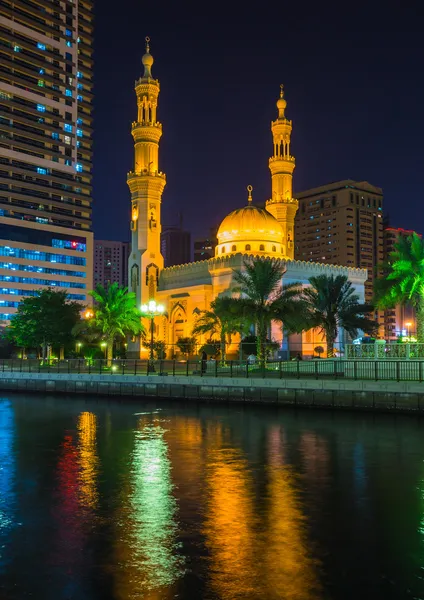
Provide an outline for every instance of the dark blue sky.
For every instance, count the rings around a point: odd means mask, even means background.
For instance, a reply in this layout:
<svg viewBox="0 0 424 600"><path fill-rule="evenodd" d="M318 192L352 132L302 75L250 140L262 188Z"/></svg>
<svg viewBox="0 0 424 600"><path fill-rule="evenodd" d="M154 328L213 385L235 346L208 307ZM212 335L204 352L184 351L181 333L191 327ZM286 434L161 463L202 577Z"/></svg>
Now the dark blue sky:
<svg viewBox="0 0 424 600"><path fill-rule="evenodd" d="M323 29L312 13L307 17L285 13L284 4L278 3L278 10L258 15L258 3L254 12L217 8L215 13L201 14L207 5L198 2L193 10L181 3L157 2L152 4L130 0L98 0L95 11L95 65L94 230L97 238L127 239L130 199L125 175L133 166L133 147L129 124L136 118L134 82L142 73L141 57L144 52L144 36L149 34L154 58L153 75L161 81L158 116L164 127L160 150L160 168L168 175L163 199L163 224L176 224L178 211L183 212L185 225L195 235L204 233L233 209L246 204L246 186L252 183L254 201L263 201L271 195L268 159L272 152L270 121L275 118L279 84L283 82L288 103L287 116L293 120L292 150L297 164L294 176L295 191L345 178L365 180L384 189L386 213L390 213L392 225L424 231L422 188L424 124L424 59L422 33L384 31L378 32L374 23L358 26L358 19L339 14Z"/></svg>

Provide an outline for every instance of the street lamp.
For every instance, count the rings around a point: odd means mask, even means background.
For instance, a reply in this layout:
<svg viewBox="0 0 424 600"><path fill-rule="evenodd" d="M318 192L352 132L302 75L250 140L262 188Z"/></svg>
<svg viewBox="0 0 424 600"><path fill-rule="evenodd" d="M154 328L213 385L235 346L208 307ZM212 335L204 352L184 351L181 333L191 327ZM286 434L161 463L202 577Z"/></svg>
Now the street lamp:
<svg viewBox="0 0 424 600"><path fill-rule="evenodd" d="M81 342L77 342L76 346L77 348L77 352L79 355L81 350L82 344Z"/></svg>
<svg viewBox="0 0 424 600"><path fill-rule="evenodd" d="M94 312L90 309L86 309L83 314L83 317L86 319L90 319L94 316Z"/></svg>
<svg viewBox="0 0 424 600"><path fill-rule="evenodd" d="M412 325L412 323L410 322L406 322L405 324L407 328L407 334L409 341L410 339L410 329Z"/></svg>
<svg viewBox="0 0 424 600"><path fill-rule="evenodd" d="M154 363L154 317L163 315L165 308L162 304L157 304L155 300L151 300L146 304L141 305L141 311L144 317L150 318L150 339L149 360L149 364L148 371L155 372Z"/></svg>
<svg viewBox="0 0 424 600"><path fill-rule="evenodd" d="M106 357L106 351L107 343L105 342L103 342L99 345L101 345L101 347L105 353L105 359Z"/></svg>

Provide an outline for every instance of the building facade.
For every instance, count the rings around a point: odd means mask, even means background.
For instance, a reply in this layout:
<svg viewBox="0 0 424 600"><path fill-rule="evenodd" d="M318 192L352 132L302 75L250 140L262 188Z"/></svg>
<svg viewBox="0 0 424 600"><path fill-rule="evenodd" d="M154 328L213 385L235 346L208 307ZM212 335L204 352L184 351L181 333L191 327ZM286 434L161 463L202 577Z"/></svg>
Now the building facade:
<svg viewBox="0 0 424 600"><path fill-rule="evenodd" d="M162 195L166 181L165 176L159 169L159 141L162 134L162 126L157 120L159 81L152 78L151 69L153 62L147 39L146 53L143 57L144 74L135 84L138 112L138 119L132 126L135 148L135 168L128 175L132 207L132 243L129 262L130 286L140 304L155 300L164 306L164 314L156 319L154 330L155 338L174 348L179 338L190 336L197 318L217 296L230 294L235 287L234 272L244 269L244 262L254 257L282 261L285 267L283 282L307 285L310 277L323 273L346 275L353 284L361 300L364 300L364 283L367 277L367 270L294 260L294 220L298 203L292 196L292 176L296 160L290 153L290 140L293 123L285 117L286 102L282 88L277 103L278 117L272 123L273 151L269 163L272 193L264 209L253 204L252 187L248 186L248 196L246 206L233 210L222 222L217 232L217 243L214 256L206 260L165 268L160 248L160 214ZM315 342L322 344L322 338L312 331L295 337L296 351L312 355ZM274 327L271 333L283 352L289 352L290 338L284 337L281 327ZM148 350L140 345L140 340L134 339L128 347L128 355L146 357ZM237 351L238 341L234 336L234 346L229 353Z"/></svg>
<svg viewBox="0 0 424 600"><path fill-rule="evenodd" d="M0 320L8 320L21 299L46 286L68 289L69 298L85 303L90 300L86 293L93 288L93 235L91 229L92 97L92 0L64 0L47 2L43 0L4 0L0 7L0 311Z"/></svg>
<svg viewBox="0 0 424 600"><path fill-rule="evenodd" d="M299 208L295 221L295 229L296 241L295 258L299 260L367 269L368 278L365 284L365 301L371 301L373 294L373 287L378 268L383 260L383 193L381 189L366 182L358 182L351 180L343 180L298 193Z"/></svg>
<svg viewBox="0 0 424 600"><path fill-rule="evenodd" d="M129 248L129 243L125 242L101 240L94 240L94 286L99 284L105 287L116 282L120 287L128 287L128 270Z"/></svg>
<svg viewBox="0 0 424 600"><path fill-rule="evenodd" d="M191 236L190 232L184 230L181 225L179 226L164 226L161 233L161 250L164 260L164 266L169 267L181 264L185 264L191 262Z"/></svg>
<svg viewBox="0 0 424 600"><path fill-rule="evenodd" d="M207 237L198 237L194 240L193 247L193 261L196 262L209 259L215 256L215 249L217 244L217 240L216 236L217 232L217 227L210 230L210 235Z"/></svg>

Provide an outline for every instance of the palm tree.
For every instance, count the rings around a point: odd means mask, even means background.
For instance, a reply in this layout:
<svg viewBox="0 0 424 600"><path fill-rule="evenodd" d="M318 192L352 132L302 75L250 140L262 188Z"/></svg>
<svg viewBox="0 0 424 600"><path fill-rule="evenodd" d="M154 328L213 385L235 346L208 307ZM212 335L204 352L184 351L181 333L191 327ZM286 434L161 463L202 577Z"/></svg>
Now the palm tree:
<svg viewBox="0 0 424 600"><path fill-rule="evenodd" d="M286 285L281 284L285 269L284 262L257 257L250 260L245 261L243 270L235 272L234 279L238 285L234 291L240 292L240 298L233 300L239 307L239 311L244 314L246 319L255 325L257 336L257 353L259 362L264 365L266 358L266 343L268 331L272 321L283 322L286 331L299 332L304 329L304 320L303 301L301 295L301 286L295 283Z"/></svg>
<svg viewBox="0 0 424 600"><path fill-rule="evenodd" d="M215 335L219 337L220 343L221 364L224 364L226 360L226 344L231 342L231 335L239 330L239 318L235 303L233 298L226 296L218 297L210 303L210 309L202 312L193 329L193 335L204 334L209 334L211 340Z"/></svg>
<svg viewBox="0 0 424 600"><path fill-rule="evenodd" d="M383 268L385 275L376 282L375 291L376 303L379 308L390 308L398 304L412 303L416 310L416 326L418 342L424 343L424 242L415 232L409 236L400 236L394 246L394 250L389 257L389 262Z"/></svg>
<svg viewBox="0 0 424 600"><path fill-rule="evenodd" d="M339 327L343 327L351 337L356 337L359 329L365 332L371 332L377 328L378 324L366 315L374 310L372 306L358 303L359 298L355 291L353 286L346 276L342 275L332 276L320 275L309 279L310 287L303 289L303 295L306 305L306 319L310 328L319 328L325 337L327 345L327 357L333 357L335 341L337 337Z"/></svg>
<svg viewBox="0 0 424 600"><path fill-rule="evenodd" d="M123 337L128 334L132 334L136 335L142 333L144 329L141 323L141 314L136 305L136 296L126 288L121 288L116 282L105 288L99 284L90 294L96 302L93 311L94 315L89 322L90 326L100 331L107 344L107 361L110 366L113 356L113 347L115 340L119 337Z"/></svg>

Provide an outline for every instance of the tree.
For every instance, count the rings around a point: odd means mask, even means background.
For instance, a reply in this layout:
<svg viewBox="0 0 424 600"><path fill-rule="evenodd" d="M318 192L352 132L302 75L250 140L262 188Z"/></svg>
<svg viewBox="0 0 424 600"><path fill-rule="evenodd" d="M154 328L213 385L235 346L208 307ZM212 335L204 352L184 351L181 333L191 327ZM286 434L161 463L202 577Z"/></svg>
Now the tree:
<svg viewBox="0 0 424 600"><path fill-rule="evenodd" d="M314 348L314 352L316 352L317 353L319 358L324 351L324 347L319 345Z"/></svg>
<svg viewBox="0 0 424 600"><path fill-rule="evenodd" d="M25 298L19 305L8 329L8 337L23 348L34 348L41 347L43 359L47 357L48 348L53 345L64 346L72 340L72 331L79 320L82 307L79 303L67 301L67 292L51 288L36 292L35 296Z"/></svg>
<svg viewBox="0 0 424 600"><path fill-rule="evenodd" d="M122 338L129 334L137 335L142 333L144 329L141 322L141 314L136 305L136 296L125 287L121 288L116 282L105 288L101 285L97 285L95 290L89 293L95 301L95 305L93 309L93 316L89 321L89 326L100 331L107 345L107 359L109 365L113 357L113 346L117 338Z"/></svg>
<svg viewBox="0 0 424 600"><path fill-rule="evenodd" d="M268 332L273 321L282 322L286 330L290 332L301 332L304 327L302 291L301 287L297 284L282 285L282 278L285 271L285 265L280 261L257 257L252 259L244 261L244 269L235 273L234 278L238 286L234 291L240 292L240 298L233 300L239 308L239 313L249 322L255 324L257 337L257 354L259 361L263 364L266 359L266 346Z"/></svg>
<svg viewBox="0 0 424 600"><path fill-rule="evenodd" d="M185 354L187 358L194 353L196 345L196 338L194 337L181 337L177 340L176 344L182 354Z"/></svg>
<svg viewBox="0 0 424 600"><path fill-rule="evenodd" d="M359 303L359 298L347 277L343 275L331 276L325 275L309 278L310 287L303 289L303 296L306 304L305 309L306 320L310 328L319 328L325 337L327 346L327 357L334 357L334 346L338 333L339 328L343 327L351 337L357 337L359 329L368 332L374 331L379 325L367 315L373 311L373 306Z"/></svg>
<svg viewBox="0 0 424 600"><path fill-rule="evenodd" d="M424 343L424 241L414 232L411 236L400 236L394 246L394 250L391 254L388 261L383 267L384 276L376 281L375 292L375 300L378 307L382 309L393 307L397 304L411 303L416 308L416 326L418 342Z"/></svg>
<svg viewBox="0 0 424 600"><path fill-rule="evenodd" d="M215 335L219 337L221 363L224 364L226 360L226 345L231 343L231 335L237 332L239 328L239 316L233 298L226 296L219 296L211 302L209 310L203 311L197 321L193 330L193 335L204 334L209 334L211 342Z"/></svg>

